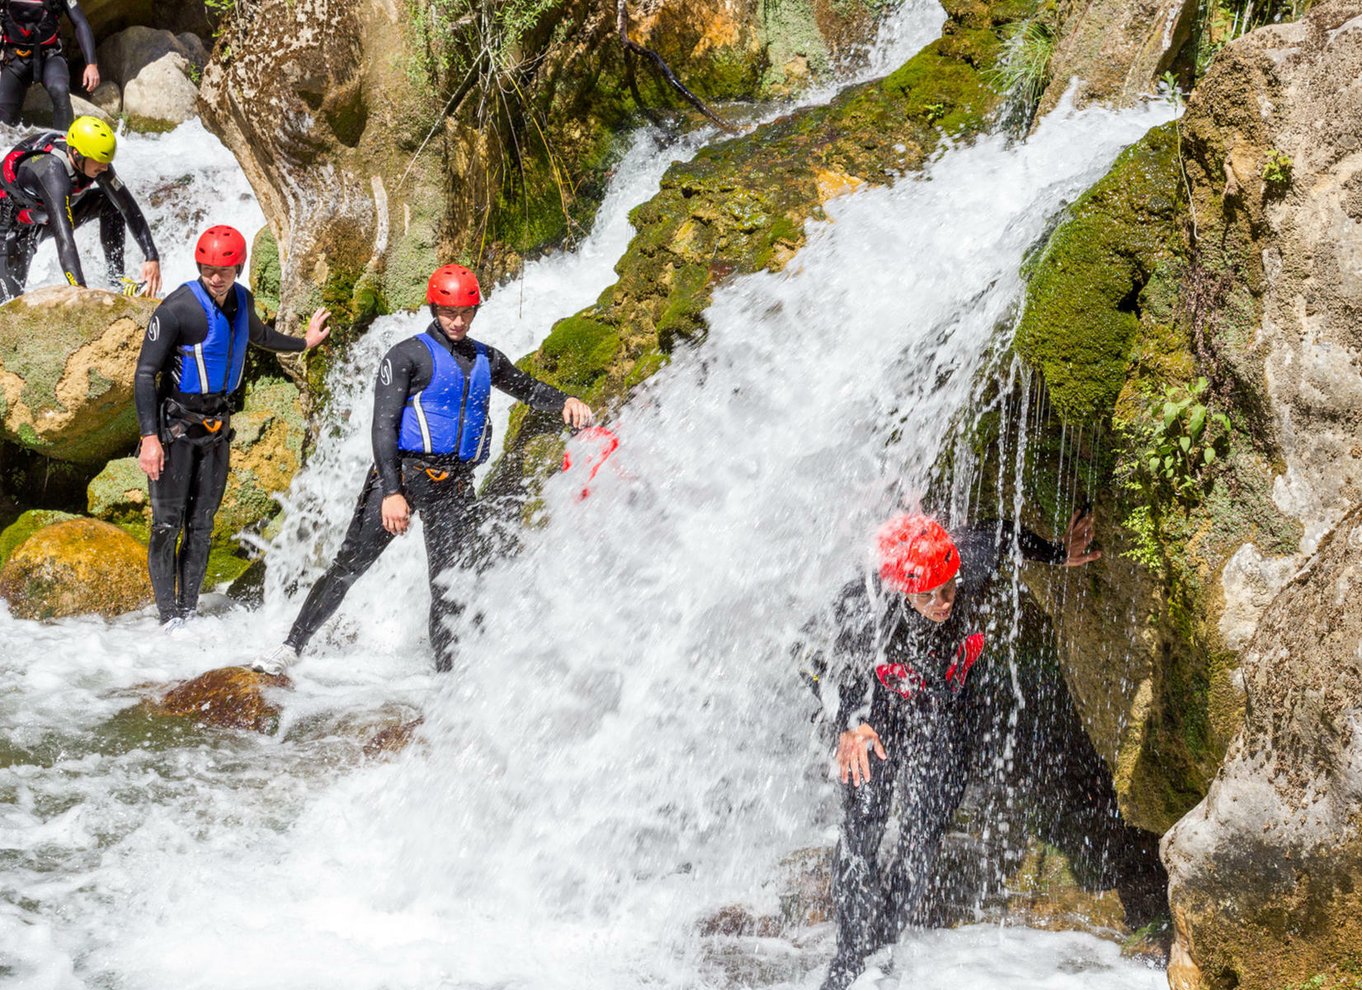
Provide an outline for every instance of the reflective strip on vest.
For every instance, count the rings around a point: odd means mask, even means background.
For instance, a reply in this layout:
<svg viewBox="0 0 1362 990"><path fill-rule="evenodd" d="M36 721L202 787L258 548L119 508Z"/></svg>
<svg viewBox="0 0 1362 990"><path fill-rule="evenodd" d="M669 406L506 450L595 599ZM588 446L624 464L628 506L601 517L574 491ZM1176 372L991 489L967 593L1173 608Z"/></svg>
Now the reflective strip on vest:
<svg viewBox="0 0 1362 990"><path fill-rule="evenodd" d="M476 465L482 463L489 453L490 428L487 419L491 388L490 362L484 344L475 342L476 356L470 374L466 376L451 353L431 340L427 334L418 336L430 353L433 361L431 381L426 387L409 398L400 422L398 448L404 452L445 455L457 454L460 460Z"/></svg>
<svg viewBox="0 0 1362 990"><path fill-rule="evenodd" d="M237 303L237 310L231 328L221 309L216 305L198 280L187 283L203 309L207 320L208 332L203 343L180 346L181 361L178 388L181 392L197 394L228 394L238 387L242 378L249 339L249 306L244 287L233 285Z"/></svg>

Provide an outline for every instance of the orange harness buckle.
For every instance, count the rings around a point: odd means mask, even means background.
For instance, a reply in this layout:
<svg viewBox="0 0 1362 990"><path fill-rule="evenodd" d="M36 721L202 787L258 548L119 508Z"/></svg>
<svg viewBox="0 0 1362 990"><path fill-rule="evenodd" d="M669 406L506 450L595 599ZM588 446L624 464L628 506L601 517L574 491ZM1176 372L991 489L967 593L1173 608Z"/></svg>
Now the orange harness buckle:
<svg viewBox="0 0 1362 990"><path fill-rule="evenodd" d="M223 420L219 418L206 418L202 420L203 427L211 434L216 434L221 428L223 424Z"/></svg>
<svg viewBox="0 0 1362 990"><path fill-rule="evenodd" d="M423 469L432 482L442 482L448 479L450 473L446 470L440 470L429 468Z"/></svg>

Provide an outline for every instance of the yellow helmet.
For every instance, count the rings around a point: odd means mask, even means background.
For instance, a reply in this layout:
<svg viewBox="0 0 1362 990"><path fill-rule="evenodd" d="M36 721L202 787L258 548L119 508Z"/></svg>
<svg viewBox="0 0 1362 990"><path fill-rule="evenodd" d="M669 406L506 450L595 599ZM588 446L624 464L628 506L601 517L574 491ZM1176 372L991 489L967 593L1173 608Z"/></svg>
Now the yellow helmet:
<svg viewBox="0 0 1362 990"><path fill-rule="evenodd" d="M104 121L92 116L81 116L74 120L66 135L66 144L82 157L106 164L112 162L116 149L116 138L111 128Z"/></svg>

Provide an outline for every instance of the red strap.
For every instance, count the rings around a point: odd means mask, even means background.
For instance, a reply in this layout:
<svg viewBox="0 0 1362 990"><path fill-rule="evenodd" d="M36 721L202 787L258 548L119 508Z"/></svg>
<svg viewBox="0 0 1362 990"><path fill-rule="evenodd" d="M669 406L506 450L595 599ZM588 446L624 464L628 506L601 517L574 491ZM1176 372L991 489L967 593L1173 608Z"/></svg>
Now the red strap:
<svg viewBox="0 0 1362 990"><path fill-rule="evenodd" d="M970 669L982 654L985 646L985 635L981 632L975 632L967 637L958 647L955 660L948 668L946 672L946 679L953 689L958 691L963 685Z"/></svg>
<svg viewBox="0 0 1362 990"><path fill-rule="evenodd" d="M923 677L913 668L905 663L880 664L874 669L881 684L888 690L896 692L904 699L909 699L915 694L925 689L926 683Z"/></svg>

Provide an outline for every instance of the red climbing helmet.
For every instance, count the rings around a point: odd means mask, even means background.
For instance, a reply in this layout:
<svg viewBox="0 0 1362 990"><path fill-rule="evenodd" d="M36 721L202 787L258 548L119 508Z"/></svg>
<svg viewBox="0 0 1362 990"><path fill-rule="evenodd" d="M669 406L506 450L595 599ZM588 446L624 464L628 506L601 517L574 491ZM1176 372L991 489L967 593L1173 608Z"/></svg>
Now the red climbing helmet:
<svg viewBox="0 0 1362 990"><path fill-rule="evenodd" d="M919 513L894 516L882 526L876 536L880 576L886 585L906 594L916 594L930 591L949 581L959 571L959 552L952 538L935 519Z"/></svg>
<svg viewBox="0 0 1362 990"><path fill-rule="evenodd" d="M444 307L468 307L481 305L482 299L479 285L475 274L465 267L453 263L439 268L430 276L427 289L427 303Z"/></svg>
<svg viewBox="0 0 1362 990"><path fill-rule="evenodd" d="M222 225L217 225L207 229L199 238L195 251L195 259L198 264L213 267L244 266L247 248L243 235L233 227Z"/></svg>

